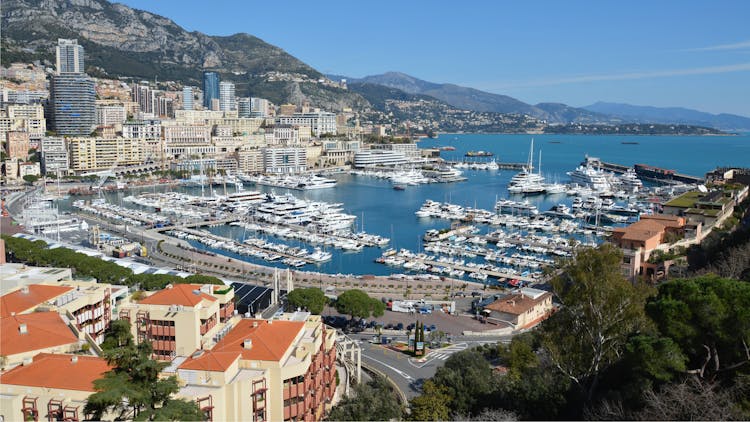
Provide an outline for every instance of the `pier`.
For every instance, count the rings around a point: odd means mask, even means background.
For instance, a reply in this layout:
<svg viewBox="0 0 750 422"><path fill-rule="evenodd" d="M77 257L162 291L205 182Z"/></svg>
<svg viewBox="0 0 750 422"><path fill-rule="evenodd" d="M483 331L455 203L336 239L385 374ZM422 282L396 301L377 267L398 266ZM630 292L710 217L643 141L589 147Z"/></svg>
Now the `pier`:
<svg viewBox="0 0 750 422"><path fill-rule="evenodd" d="M516 274L500 272L461 265L454 263L428 260L416 257L412 257L411 259L430 266L443 267L465 271L469 273L473 272L486 274L487 275L499 279L518 279L518 280L530 283L538 282L539 280L531 277L523 276Z"/></svg>
<svg viewBox="0 0 750 422"><path fill-rule="evenodd" d="M499 169L504 170L521 170L528 164L524 163L502 162L496 162ZM486 164L490 162L490 160L483 161L471 160L467 159L465 160L446 160L445 163L452 166L458 164L463 164L467 165L476 164Z"/></svg>
<svg viewBox="0 0 750 422"><path fill-rule="evenodd" d="M700 177L678 173L674 170L668 169L664 169L644 164L635 164L633 167L639 178L645 180L656 183L667 184L678 184L682 183L693 184L700 184L704 183L704 179ZM580 165L589 165L600 168L604 170L619 174L623 174L628 171L632 167L614 163L604 162L599 158L586 155L584 160Z"/></svg>

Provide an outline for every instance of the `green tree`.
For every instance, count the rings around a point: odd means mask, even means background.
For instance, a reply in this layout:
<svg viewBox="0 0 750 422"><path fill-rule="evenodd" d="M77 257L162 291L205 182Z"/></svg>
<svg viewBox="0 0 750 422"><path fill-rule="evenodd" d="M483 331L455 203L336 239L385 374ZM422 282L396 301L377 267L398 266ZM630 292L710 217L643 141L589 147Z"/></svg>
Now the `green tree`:
<svg viewBox="0 0 750 422"><path fill-rule="evenodd" d="M442 385L438 385L431 380L427 380L422 387L422 394L414 398L410 402L410 412L409 419L417 421L440 421L449 420L451 415L450 409L447 404L451 402L452 398L448 393L448 388Z"/></svg>
<svg viewBox="0 0 750 422"><path fill-rule="evenodd" d="M351 319L358 318L367 318L371 316L376 317L384 315L385 306L381 301L370 297L363 291L358 289L353 289L345 292L338 296L335 307L339 313L350 315Z"/></svg>
<svg viewBox="0 0 750 422"><path fill-rule="evenodd" d="M111 322L110 326L105 333L105 338L101 346L104 351L116 349L122 347L127 347L132 346L133 338L130 331L130 325L128 321L124 320L115 320Z"/></svg>
<svg viewBox="0 0 750 422"><path fill-rule="evenodd" d="M135 345L129 333L129 323L117 323L114 329L110 329L104 343L107 347L102 355L113 368L94 382L95 393L89 396L85 409L85 413L93 415L95 420L100 420L105 413L118 413L117 419L190 421L203 419L203 415L196 403L170 397L180 389L176 377L160 378L160 372L169 364L151 359L152 349L150 341Z"/></svg>
<svg viewBox="0 0 750 422"><path fill-rule="evenodd" d="M644 327L647 321L644 311L644 302L652 290L643 285L637 285L626 280L620 270L623 253L613 245L605 244L596 249L590 248L579 251L575 259L564 267L562 274L552 280L553 291L563 306L560 311L543 324L543 342L544 348L557 369L567 377L578 387L586 402L590 402L597 388L601 371L619 359L630 334Z"/></svg>
<svg viewBox="0 0 750 422"><path fill-rule="evenodd" d="M402 416L403 410L398 396L388 381L379 376L375 375L369 383L361 383L354 387L354 395L344 397L337 405L333 407L328 417L328 420L335 421L383 421L387 420L398 419Z"/></svg>
<svg viewBox="0 0 750 422"><path fill-rule="evenodd" d="M717 376L726 377L731 376L736 370L750 366L750 285L746 282L722 278L714 274L691 279L670 281L659 286L659 295L648 302L646 311L656 323L660 332L676 343L687 357L689 372L703 379L712 379Z"/></svg>
<svg viewBox="0 0 750 422"><path fill-rule="evenodd" d="M452 399L447 406L455 412L461 414L470 414L475 413L483 408L482 403L485 403L489 395L493 392L495 385L495 378L488 362L477 349L471 348L454 354L445 361L445 365L437 370L433 380L436 385L447 389L447 393Z"/></svg>
<svg viewBox="0 0 750 422"><path fill-rule="evenodd" d="M29 184L33 184L37 181L39 180L39 176L30 174L28 174L23 176L23 180Z"/></svg>
<svg viewBox="0 0 750 422"><path fill-rule="evenodd" d="M295 289L288 293L287 298L287 302L289 310L293 310L297 308L307 309L311 313L318 315L322 312L328 300L323 291L318 288L310 287L312 288L301 288Z"/></svg>

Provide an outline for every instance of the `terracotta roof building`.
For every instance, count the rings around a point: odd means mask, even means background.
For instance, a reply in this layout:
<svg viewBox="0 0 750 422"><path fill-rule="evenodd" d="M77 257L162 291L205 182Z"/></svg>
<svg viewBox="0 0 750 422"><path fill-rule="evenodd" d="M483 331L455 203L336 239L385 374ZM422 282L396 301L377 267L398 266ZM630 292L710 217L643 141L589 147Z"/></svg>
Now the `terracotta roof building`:
<svg viewBox="0 0 750 422"><path fill-rule="evenodd" d="M489 304L484 307L483 313L488 322L492 322L509 324L515 329L524 329L532 327L547 317L554 308L552 302L552 293L536 289L528 288L522 288Z"/></svg>
<svg viewBox="0 0 750 422"><path fill-rule="evenodd" d="M39 420L43 418L50 420L81 420L83 416L83 408L89 395L94 392L93 383L111 368L104 359L92 356L41 353L25 364L14 368L0 375L0 414L3 420Z"/></svg>
<svg viewBox="0 0 750 422"><path fill-rule="evenodd" d="M39 353L48 352L64 353L79 350L84 341L79 339L65 323L57 312L37 312L29 314L21 314L5 317L0 320L1 325L0 336L0 355L5 356L7 361L3 364L4 369L11 368L30 360L34 356Z"/></svg>
<svg viewBox="0 0 750 422"><path fill-rule="evenodd" d="M198 350L180 364L176 371L178 376L186 385L180 391L181 396L198 401L200 406L215 420L295 420L316 421L322 419L328 409L336 388L335 375L335 332L326 328L320 317L301 312L292 314L285 314L281 319L273 320L241 319L211 350Z"/></svg>
<svg viewBox="0 0 750 422"><path fill-rule="evenodd" d="M119 318L130 321L133 336L139 341L150 341L154 349L154 359L171 360L178 356L185 356L197 349L210 348L216 341L216 336L234 316L234 291L231 286L218 285L176 284L156 292L137 302L120 308Z"/></svg>

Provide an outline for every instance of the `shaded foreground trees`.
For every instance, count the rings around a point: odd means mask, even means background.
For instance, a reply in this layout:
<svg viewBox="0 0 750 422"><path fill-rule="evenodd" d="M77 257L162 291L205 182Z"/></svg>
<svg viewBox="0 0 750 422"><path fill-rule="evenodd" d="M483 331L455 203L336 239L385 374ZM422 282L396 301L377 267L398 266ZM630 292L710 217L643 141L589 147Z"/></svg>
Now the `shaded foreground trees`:
<svg viewBox="0 0 750 422"><path fill-rule="evenodd" d="M422 395L410 402L421 418L428 420L446 419L443 411L422 411L442 398L453 417L474 418L491 411L507 411L521 419L542 420L590 418L595 419L749 419L750 409L750 283L712 275L663 283L656 289L626 281L619 273L620 252L608 245L582 252L566 266L562 275L552 283L557 298L564 306L534 331L514 337L509 345L488 345L453 355L438 372ZM473 363L479 353L486 364ZM492 371L490 363L502 369Z"/></svg>
<svg viewBox="0 0 750 422"><path fill-rule="evenodd" d="M297 308L305 309L314 314L319 315L323 310L328 301L328 299L320 288L310 287L312 288L298 288L293 290L287 294L287 302L291 312Z"/></svg>
<svg viewBox="0 0 750 422"><path fill-rule="evenodd" d="M339 295L335 303L336 310L340 313L348 315L352 318L367 318L371 316L375 317L382 316L385 310L385 305L379 300L370 297L364 291L357 289L351 289Z"/></svg>
<svg viewBox="0 0 750 422"><path fill-rule="evenodd" d="M93 416L93 420L101 420L102 416L108 413L114 413L118 419L148 420L189 421L203 420L204 416L195 402L172 398L172 394L178 393L179 387L176 377L160 378L159 374L168 363L151 360L153 350L149 342L144 342L136 346L130 333L129 324L125 321L114 321L105 336L103 356L113 368L93 383L96 393L89 396L85 409L85 413Z"/></svg>
<svg viewBox="0 0 750 422"><path fill-rule="evenodd" d="M353 395L344 397L331 411L327 419L333 421L383 421L401 418L403 410L398 397L389 382L380 376L374 375L369 383L361 383L355 386Z"/></svg>

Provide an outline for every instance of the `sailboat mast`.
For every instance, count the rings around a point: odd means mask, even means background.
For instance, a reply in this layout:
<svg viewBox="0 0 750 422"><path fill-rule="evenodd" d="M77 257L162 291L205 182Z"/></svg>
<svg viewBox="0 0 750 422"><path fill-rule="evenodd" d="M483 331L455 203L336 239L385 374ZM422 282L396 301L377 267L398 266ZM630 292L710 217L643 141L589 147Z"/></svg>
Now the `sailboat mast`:
<svg viewBox="0 0 750 422"><path fill-rule="evenodd" d="M529 172L532 172L533 170L533 148L534 140L532 137L531 142L530 149L528 167L529 165Z"/></svg>

